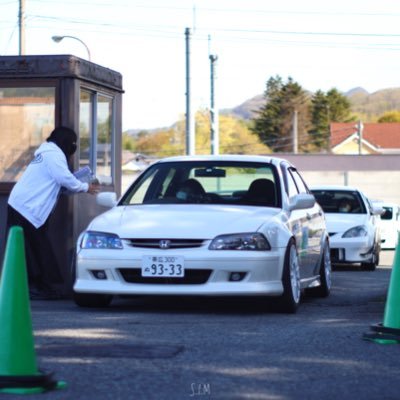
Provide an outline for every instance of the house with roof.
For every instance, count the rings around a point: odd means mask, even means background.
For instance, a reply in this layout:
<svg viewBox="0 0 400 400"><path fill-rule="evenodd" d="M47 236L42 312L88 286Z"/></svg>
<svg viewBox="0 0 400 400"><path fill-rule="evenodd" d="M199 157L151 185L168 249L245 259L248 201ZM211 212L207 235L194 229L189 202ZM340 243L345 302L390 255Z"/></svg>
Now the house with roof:
<svg viewBox="0 0 400 400"><path fill-rule="evenodd" d="M367 123L361 124L361 136L359 133L359 125L356 121L349 123L330 123L330 144L331 152L335 154L400 154L400 123L391 122L389 123ZM360 144L360 135L361 137L361 147Z"/></svg>
<svg viewBox="0 0 400 400"><path fill-rule="evenodd" d="M151 163L155 161L151 158L139 153L134 153L128 150L122 150L122 169L123 173L137 173L142 171L149 166L150 162Z"/></svg>

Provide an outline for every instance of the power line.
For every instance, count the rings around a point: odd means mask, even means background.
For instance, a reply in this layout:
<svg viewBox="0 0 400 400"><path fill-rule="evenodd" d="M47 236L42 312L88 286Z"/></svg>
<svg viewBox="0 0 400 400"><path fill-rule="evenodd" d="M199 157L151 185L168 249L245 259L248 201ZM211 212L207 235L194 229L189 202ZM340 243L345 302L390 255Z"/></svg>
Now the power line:
<svg viewBox="0 0 400 400"><path fill-rule="evenodd" d="M18 23L17 22L14 26L14 27L11 33L7 43L6 45L5 52L6 53L11 42L13 36L15 32L18 27Z"/></svg>
<svg viewBox="0 0 400 400"><path fill-rule="evenodd" d="M400 51L400 45L384 43L380 43L374 44L370 43L366 44L344 43L332 43L324 42L324 43L301 41L282 41L271 39L262 39L238 38L234 39L230 38L226 38L218 41L223 42L237 42L237 40L246 41L252 43L256 42L279 46L285 45L289 47L298 46L306 46L326 48L337 48L358 49L382 51ZM85 28L80 30L80 32L99 33L110 33L121 36L134 36L158 38L164 38L181 40L182 36L181 32L164 31L160 29L150 29L130 26L122 30L120 26L118 32L111 29L107 30L100 28L95 29L91 28ZM38 26L30 24L29 29L47 30L52 28L50 26L42 24ZM206 41L207 39L206 35L202 36L193 37L195 41ZM76 28L71 28L63 27L63 30L76 32ZM110 25L112 29L113 25Z"/></svg>
<svg viewBox="0 0 400 400"><path fill-rule="evenodd" d="M197 4L196 9L202 12L214 12L219 13L221 12L225 14L230 13L246 13L278 15L302 15L319 16L323 15L330 16L358 16L375 17L379 16L384 17L396 17L400 16L400 13L366 12L332 11L322 10L324 11L285 10L272 10L246 7L244 8L233 8L199 7ZM192 11L192 5L186 7L168 6L161 3L160 5L137 4L133 4L129 1L124 2L116 1L91 2L78 0L69 0L69 3L63 3L63 7L69 4L84 4L93 6L122 7L130 6L134 8L150 9L151 10L155 9L174 10L182 10L190 12ZM50 3L54 4L54 0L31 0L32 3ZM14 2L10 2L5 4L10 4Z"/></svg>
<svg viewBox="0 0 400 400"><path fill-rule="evenodd" d="M114 23L83 19L70 18L39 15L29 15L31 23L30 28L39 29L49 29L49 27L42 24L38 27L34 26L36 21L61 22L84 26L86 32L96 32L105 33L106 31L100 28L108 28L108 32L122 36L139 35L145 37L152 37L175 38L180 40L182 36L181 30L178 30L176 26L160 25L150 26L143 25L139 26L128 23ZM243 41L250 43L266 43L274 45L285 45L290 46L297 45L328 48L327 47L335 48L364 49L372 50L397 51L400 49L400 44L394 43L365 43L329 42L325 41L321 42L298 40L281 40L274 38L239 36L234 37L228 36L226 37L219 37L218 40L225 43ZM316 36L320 34L345 37L349 35L361 38L382 37L391 38L398 38L400 34L373 34L308 32L274 31L248 30L231 30L221 29L220 32L232 32L258 34L262 33L267 34L279 33L287 35L311 35ZM208 40L208 33L198 33L192 38L197 41L204 41ZM86 26L95 26L100 29L87 29ZM113 31L114 27L118 32Z"/></svg>
<svg viewBox="0 0 400 400"><path fill-rule="evenodd" d="M337 32L323 32L301 31L284 31L252 29L242 29L216 28L212 31L221 32L255 33L286 35L291 35L296 36L300 35L311 36L323 36L356 37L364 37L368 38L373 37L378 37L395 38L400 37L400 34L371 33ZM121 26L132 26L128 23L125 24L120 22L114 23L83 19L56 17L41 15L35 15L33 14L30 16L38 19L60 21L76 24L81 24L105 26L120 28ZM174 29L178 32L177 26L172 26L164 25L162 28L158 27L150 27L146 28L142 27L142 29L147 29L151 30L160 29ZM198 30L208 32L210 29L197 28ZM207 41L209 36L205 34Z"/></svg>
<svg viewBox="0 0 400 400"><path fill-rule="evenodd" d="M270 30L248 29L241 29L217 28L216 31L230 32L251 33L263 33L285 35L295 35L318 36L334 36L367 37L400 37L400 34L392 34L370 33L362 33L340 32L322 32L300 31L284 31Z"/></svg>

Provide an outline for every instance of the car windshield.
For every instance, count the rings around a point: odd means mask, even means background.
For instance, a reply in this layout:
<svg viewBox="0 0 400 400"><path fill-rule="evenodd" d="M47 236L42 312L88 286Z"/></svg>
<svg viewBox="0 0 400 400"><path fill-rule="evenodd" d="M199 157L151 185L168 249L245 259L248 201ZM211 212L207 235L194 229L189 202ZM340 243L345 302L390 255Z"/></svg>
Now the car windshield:
<svg viewBox="0 0 400 400"><path fill-rule="evenodd" d="M312 190L317 202L319 203L325 213L341 213L364 214L366 213L366 208L364 204L358 191L342 190Z"/></svg>
<svg viewBox="0 0 400 400"><path fill-rule="evenodd" d="M119 205L164 204L224 204L281 207L280 194L280 187L275 166L268 163L221 161L216 162L206 161L185 161L183 162L163 162L152 165L136 180L121 199Z"/></svg>

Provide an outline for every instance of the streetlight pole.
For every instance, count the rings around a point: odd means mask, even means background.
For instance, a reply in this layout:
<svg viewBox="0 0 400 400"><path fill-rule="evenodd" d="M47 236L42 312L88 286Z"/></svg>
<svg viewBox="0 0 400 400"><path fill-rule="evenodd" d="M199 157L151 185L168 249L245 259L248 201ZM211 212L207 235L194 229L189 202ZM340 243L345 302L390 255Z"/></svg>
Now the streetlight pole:
<svg viewBox="0 0 400 400"><path fill-rule="evenodd" d="M20 0L19 3L19 55L25 55L25 0Z"/></svg>
<svg viewBox="0 0 400 400"><path fill-rule="evenodd" d="M190 68L191 64L190 55L190 29L186 27L185 31L186 63L186 155L195 155L195 117L192 113L191 98L191 81Z"/></svg>
<svg viewBox="0 0 400 400"><path fill-rule="evenodd" d="M87 51L88 55L88 60L91 61L91 56L90 51L88 47L85 42L84 42L80 39L78 37L66 35L64 36L52 36L52 40L57 43L61 42L64 38L69 38L74 39L78 41L84 45Z"/></svg>
<svg viewBox="0 0 400 400"><path fill-rule="evenodd" d="M211 145L211 154L215 155L219 155L219 126L218 122L219 117L218 114L218 110L215 103L215 80L216 76L215 71L215 67L218 57L215 55L209 54L210 66L210 113L211 139L210 137Z"/></svg>

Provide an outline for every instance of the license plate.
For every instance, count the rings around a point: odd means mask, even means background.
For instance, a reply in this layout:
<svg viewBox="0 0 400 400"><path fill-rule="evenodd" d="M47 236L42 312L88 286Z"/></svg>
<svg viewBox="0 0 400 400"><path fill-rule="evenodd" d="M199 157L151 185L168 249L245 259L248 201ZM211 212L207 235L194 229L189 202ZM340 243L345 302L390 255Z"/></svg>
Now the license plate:
<svg viewBox="0 0 400 400"><path fill-rule="evenodd" d="M143 256L142 261L142 277L184 277L184 258L181 256Z"/></svg>

